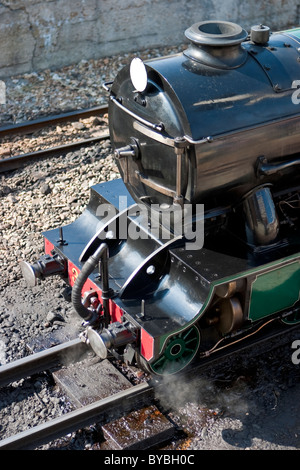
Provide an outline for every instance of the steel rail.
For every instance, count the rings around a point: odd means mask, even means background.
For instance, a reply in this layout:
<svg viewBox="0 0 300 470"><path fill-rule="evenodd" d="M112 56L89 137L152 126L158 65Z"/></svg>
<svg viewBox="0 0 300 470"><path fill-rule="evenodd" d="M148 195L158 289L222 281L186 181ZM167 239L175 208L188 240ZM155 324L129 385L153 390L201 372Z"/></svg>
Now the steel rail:
<svg viewBox="0 0 300 470"><path fill-rule="evenodd" d="M14 156L9 158L0 160L0 173L2 173L18 169L31 160L57 156L69 151L73 151L84 146L84 145L88 146L96 143L102 140L108 139L110 136L108 132L104 132L101 136L91 138L73 142L50 148L43 149L38 151L28 153Z"/></svg>
<svg viewBox="0 0 300 470"><path fill-rule="evenodd" d="M22 122L17 124L0 126L0 139L9 135L23 134L27 134L39 130L48 126L56 125L60 123L70 122L86 118L93 116L102 115L108 112L108 104L81 110L77 110L59 114L42 117L34 120Z"/></svg>
<svg viewBox="0 0 300 470"><path fill-rule="evenodd" d="M63 364L68 356L70 358L74 361L82 356L83 353L88 350L88 346L79 339L81 338L76 338L76 339L69 341L39 352L35 353L23 358L4 365L0 366L0 388L10 383L51 368Z"/></svg>
<svg viewBox="0 0 300 470"><path fill-rule="evenodd" d="M11 450L34 449L70 433L96 423L103 425L126 414L155 400L155 392L161 388L166 391L167 380L172 380L172 376L153 378L150 382L137 385L71 412L47 422L41 424L0 441L0 450ZM279 327L272 331L268 331L266 334L245 342L244 346L238 348L239 354L254 352L254 356L263 354L288 342L299 336L300 324L286 328ZM235 346L227 351L217 352L209 356L196 365L192 365L176 375L178 379L191 380L199 376L211 368L223 370L227 360L238 352ZM55 354L51 362L49 354L57 352L59 357L73 346L77 349L79 340L78 339L52 348L43 352L34 354L25 359L29 361L36 356L35 365L26 369L26 374L37 372L58 362ZM0 380L2 371L3 376L0 385L24 376L24 358L10 364L0 367ZM80 344L86 347L85 343Z"/></svg>
<svg viewBox="0 0 300 470"><path fill-rule="evenodd" d="M41 445L48 443L65 435L96 423L104 424L125 414L147 404L152 400L154 393L154 387L146 383L142 383L131 387L125 390L68 413L62 416L34 427L15 435L0 441L0 450L17 450L34 449Z"/></svg>

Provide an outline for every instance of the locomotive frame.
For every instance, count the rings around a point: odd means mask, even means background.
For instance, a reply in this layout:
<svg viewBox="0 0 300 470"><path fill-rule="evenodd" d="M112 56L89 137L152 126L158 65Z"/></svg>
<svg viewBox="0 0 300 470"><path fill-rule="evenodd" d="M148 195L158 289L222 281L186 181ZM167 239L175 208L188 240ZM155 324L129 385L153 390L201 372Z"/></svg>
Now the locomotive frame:
<svg viewBox="0 0 300 470"><path fill-rule="evenodd" d="M300 117L292 98L300 68L299 58L300 28L271 35L266 26L253 27L250 38L242 27L226 22L200 22L185 32L192 45L181 54L147 62L135 61L135 66L122 69L113 83L104 85L110 94L110 135L122 179L100 184L91 188L90 202L82 215L70 225L45 232L45 255L31 265L24 260L21 264L24 276L30 285L50 275L61 275L72 288L72 299L75 310L83 318L85 329L83 337L102 359L110 352L128 362L134 361L151 373L160 375L176 373L188 366L195 358L205 357L219 348L249 336L271 322L280 322L284 328L300 322L299 296L300 276L299 226L300 188L297 172ZM187 203L195 210L189 225L174 223L172 210L185 211ZM187 233L195 234L195 226L201 222L204 232L203 244L187 247ZM171 213L172 222L166 227L163 216ZM196 211L198 204L204 204L204 213ZM159 206L159 211L151 211L152 205Z"/></svg>

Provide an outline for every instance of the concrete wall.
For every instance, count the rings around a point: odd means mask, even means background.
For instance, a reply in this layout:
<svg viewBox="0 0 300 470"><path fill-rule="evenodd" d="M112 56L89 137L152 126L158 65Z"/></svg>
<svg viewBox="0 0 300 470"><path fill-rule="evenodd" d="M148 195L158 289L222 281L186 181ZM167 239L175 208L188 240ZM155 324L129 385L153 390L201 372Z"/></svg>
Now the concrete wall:
<svg viewBox="0 0 300 470"><path fill-rule="evenodd" d="M255 0L163 0L7 0L0 0L0 77L4 78L11 75L72 64L84 59L96 58L162 45L181 44L184 40L184 30L194 23L207 19L221 19L237 22L249 30L252 24L265 23L275 30L299 24L300 0L269 0L262 2Z"/></svg>

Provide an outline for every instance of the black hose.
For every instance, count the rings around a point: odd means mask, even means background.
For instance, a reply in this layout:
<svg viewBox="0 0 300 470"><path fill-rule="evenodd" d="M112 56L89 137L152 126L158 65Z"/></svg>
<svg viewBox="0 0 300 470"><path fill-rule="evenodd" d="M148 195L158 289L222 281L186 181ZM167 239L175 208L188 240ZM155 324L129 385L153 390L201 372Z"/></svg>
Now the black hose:
<svg viewBox="0 0 300 470"><path fill-rule="evenodd" d="M95 313L88 309L82 304L81 297L81 292L84 285L86 281L90 275L94 270L99 262L105 251L109 249L106 243L102 243L98 249L96 250L94 254L90 256L83 266L81 271L76 280L72 289L72 294L71 299L75 310L81 318L82 317L85 321L90 321L94 314Z"/></svg>

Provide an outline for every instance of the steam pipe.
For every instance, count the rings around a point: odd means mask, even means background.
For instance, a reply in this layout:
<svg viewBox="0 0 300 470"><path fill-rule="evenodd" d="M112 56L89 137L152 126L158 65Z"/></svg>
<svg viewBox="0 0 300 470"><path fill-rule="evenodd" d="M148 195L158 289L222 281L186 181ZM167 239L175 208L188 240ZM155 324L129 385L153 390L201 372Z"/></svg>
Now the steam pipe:
<svg viewBox="0 0 300 470"><path fill-rule="evenodd" d="M113 294L113 290L109 288L109 284L108 263L108 245L104 244L103 252L101 256L100 267L99 271L101 275L102 285L102 297L103 307L104 319L104 323L107 328L110 322L109 301ZM102 244L100 247L101 248Z"/></svg>
<svg viewBox="0 0 300 470"><path fill-rule="evenodd" d="M85 263L74 284L71 297L74 308L78 315L82 317L85 321L89 321L93 318L94 312L88 309L82 304L81 297L81 292L84 285L86 281L90 274L94 271L102 257L105 261L102 264L104 264L104 269L101 270L104 271L107 267L108 247L106 243L102 243L99 247L88 259ZM107 286L108 280L108 276L105 274L104 279L105 286L104 287L104 291L108 290ZM107 309L107 305L105 305L106 311Z"/></svg>
<svg viewBox="0 0 300 470"><path fill-rule="evenodd" d="M243 203L243 207L246 219L246 232L248 240L251 244L258 245L267 245L275 242L279 233L279 222L276 209L270 189L267 185L255 189L246 195Z"/></svg>

